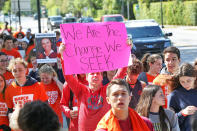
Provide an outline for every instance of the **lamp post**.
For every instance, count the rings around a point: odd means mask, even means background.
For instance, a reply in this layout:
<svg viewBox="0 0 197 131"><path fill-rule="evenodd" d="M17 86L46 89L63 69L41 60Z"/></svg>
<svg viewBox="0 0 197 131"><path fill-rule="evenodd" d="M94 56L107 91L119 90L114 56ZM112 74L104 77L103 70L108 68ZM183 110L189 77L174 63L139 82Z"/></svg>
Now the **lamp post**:
<svg viewBox="0 0 197 131"><path fill-rule="evenodd" d="M164 28L163 21L163 14L162 1L164 0L160 0L161 8L161 22L162 28Z"/></svg>

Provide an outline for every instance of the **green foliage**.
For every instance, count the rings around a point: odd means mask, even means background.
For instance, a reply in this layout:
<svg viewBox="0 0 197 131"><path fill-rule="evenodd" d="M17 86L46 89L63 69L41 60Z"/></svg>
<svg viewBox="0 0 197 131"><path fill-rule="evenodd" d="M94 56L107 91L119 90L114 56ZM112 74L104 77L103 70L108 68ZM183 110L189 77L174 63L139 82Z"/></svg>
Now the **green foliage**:
<svg viewBox="0 0 197 131"><path fill-rule="evenodd" d="M8 13L11 9L11 5L10 0L7 0L4 4L3 10L4 14L8 14Z"/></svg>
<svg viewBox="0 0 197 131"><path fill-rule="evenodd" d="M163 20L164 24L173 25L197 25L197 1L187 1L183 2L180 0L175 0L177 1L167 2L162 2L163 8ZM158 22L161 23L161 3L159 2L154 2L156 3L151 3L149 8L146 7L148 6L144 3L140 3L139 6L139 10L136 10L136 5L134 5L134 10L136 19L154 19Z"/></svg>

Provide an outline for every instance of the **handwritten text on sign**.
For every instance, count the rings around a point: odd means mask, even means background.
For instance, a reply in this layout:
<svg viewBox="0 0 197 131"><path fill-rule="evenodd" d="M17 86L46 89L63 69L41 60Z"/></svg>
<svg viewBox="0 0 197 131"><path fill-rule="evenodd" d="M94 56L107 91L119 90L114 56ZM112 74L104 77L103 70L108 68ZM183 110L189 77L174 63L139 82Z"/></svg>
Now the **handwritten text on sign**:
<svg viewBox="0 0 197 131"><path fill-rule="evenodd" d="M127 36L126 29L124 23L114 22L109 22L107 23L86 23L64 24L60 24L60 28L63 41L66 45L66 49L64 53L64 62L65 74L77 74L103 71L112 70L123 67L127 66L129 58L130 52L130 47L126 44L126 40Z"/></svg>

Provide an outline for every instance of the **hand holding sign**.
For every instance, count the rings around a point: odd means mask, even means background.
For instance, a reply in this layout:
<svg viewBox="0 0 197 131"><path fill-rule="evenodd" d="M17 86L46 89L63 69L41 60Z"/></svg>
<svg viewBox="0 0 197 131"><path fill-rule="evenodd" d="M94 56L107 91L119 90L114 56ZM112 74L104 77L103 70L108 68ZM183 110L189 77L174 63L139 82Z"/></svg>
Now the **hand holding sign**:
<svg viewBox="0 0 197 131"><path fill-rule="evenodd" d="M127 36L126 29L124 23L114 22L109 22L107 23L89 23L65 24L61 24L60 28L63 40L66 45L66 48L64 54L64 60L65 74L77 74L93 72L100 72L109 70L113 70L119 68L127 66L128 64L130 52L130 47L126 44L126 40Z"/></svg>

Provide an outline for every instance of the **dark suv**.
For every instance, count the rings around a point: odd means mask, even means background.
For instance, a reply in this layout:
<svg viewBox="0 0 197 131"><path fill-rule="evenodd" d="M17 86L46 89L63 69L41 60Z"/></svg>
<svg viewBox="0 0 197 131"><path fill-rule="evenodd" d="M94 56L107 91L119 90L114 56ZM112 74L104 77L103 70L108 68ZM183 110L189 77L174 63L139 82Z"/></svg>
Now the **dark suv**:
<svg viewBox="0 0 197 131"><path fill-rule="evenodd" d="M132 50L134 54L135 54L137 58L141 58L145 53L162 53L165 48L170 46L172 45L171 41L168 37L168 36L172 36L172 33L166 33L164 34L158 23L157 23L153 20L131 20L133 21L129 21L125 22L125 24L128 36L131 37L134 45Z"/></svg>
<svg viewBox="0 0 197 131"><path fill-rule="evenodd" d="M63 22L62 16L50 16L49 18L48 16L47 25L48 30L52 30L58 28L60 28L60 24L64 23Z"/></svg>

